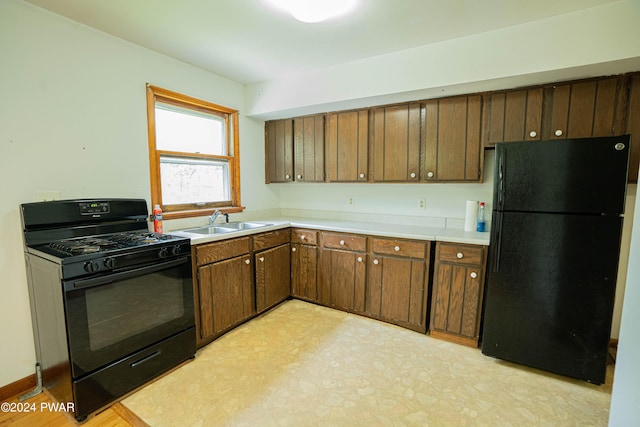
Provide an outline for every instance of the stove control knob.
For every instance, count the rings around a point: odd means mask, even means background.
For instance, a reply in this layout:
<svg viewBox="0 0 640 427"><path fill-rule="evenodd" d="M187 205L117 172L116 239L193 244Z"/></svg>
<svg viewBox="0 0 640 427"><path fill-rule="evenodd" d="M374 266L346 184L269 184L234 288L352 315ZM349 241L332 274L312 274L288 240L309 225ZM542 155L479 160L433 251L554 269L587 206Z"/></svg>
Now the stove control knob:
<svg viewBox="0 0 640 427"><path fill-rule="evenodd" d="M98 263L94 261L86 261L84 264L84 270L87 272L92 273L96 272L100 270L100 267Z"/></svg>
<svg viewBox="0 0 640 427"><path fill-rule="evenodd" d="M115 259L113 258L105 258L103 262L104 267L105 267L108 269L113 269L115 266Z"/></svg>
<svg viewBox="0 0 640 427"><path fill-rule="evenodd" d="M182 249L180 245L175 245L172 249L171 253L175 256L179 255L181 253L181 249Z"/></svg>
<svg viewBox="0 0 640 427"><path fill-rule="evenodd" d="M169 256L170 256L169 248L165 247L163 249L162 247L158 253L159 258L166 258Z"/></svg>

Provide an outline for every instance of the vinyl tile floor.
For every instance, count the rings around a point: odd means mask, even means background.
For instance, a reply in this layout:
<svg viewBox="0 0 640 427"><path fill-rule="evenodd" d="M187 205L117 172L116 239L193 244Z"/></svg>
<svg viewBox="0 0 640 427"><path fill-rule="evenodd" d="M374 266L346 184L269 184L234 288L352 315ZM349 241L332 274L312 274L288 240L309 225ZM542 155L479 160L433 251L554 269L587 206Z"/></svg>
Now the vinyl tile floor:
<svg viewBox="0 0 640 427"><path fill-rule="evenodd" d="M290 300L235 329L198 351L196 359L128 397L122 403L151 426L506 426L607 426L614 367L609 365L606 384L598 386L487 357L479 350L447 342L385 323L296 300Z"/></svg>

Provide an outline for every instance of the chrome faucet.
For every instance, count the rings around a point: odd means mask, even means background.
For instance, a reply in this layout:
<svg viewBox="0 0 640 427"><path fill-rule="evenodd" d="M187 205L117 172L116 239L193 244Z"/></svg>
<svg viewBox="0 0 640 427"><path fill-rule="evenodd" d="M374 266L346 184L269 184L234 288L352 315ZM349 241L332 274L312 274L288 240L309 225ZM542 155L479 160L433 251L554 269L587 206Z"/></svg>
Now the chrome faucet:
<svg viewBox="0 0 640 427"><path fill-rule="evenodd" d="M226 220L226 223L229 223L229 214L220 212L220 210L216 210L213 214L209 216L209 225L213 225L220 214L224 215Z"/></svg>
<svg viewBox="0 0 640 427"><path fill-rule="evenodd" d="M212 225L213 225L217 218L221 213L219 210L216 210L213 214L209 216L209 224Z"/></svg>

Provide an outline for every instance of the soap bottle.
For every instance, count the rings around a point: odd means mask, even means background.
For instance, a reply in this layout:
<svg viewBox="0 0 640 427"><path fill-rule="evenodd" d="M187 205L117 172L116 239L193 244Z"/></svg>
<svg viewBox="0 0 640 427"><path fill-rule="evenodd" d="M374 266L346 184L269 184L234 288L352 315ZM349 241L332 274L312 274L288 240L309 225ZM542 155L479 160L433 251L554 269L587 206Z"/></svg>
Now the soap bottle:
<svg viewBox="0 0 640 427"><path fill-rule="evenodd" d="M478 211L477 226L477 231L480 232L484 232L486 231L485 222L485 206L484 202L480 202L479 205Z"/></svg>
<svg viewBox="0 0 640 427"><path fill-rule="evenodd" d="M159 233L163 233L163 225L162 210L159 204L156 204L154 207L153 212L154 232Z"/></svg>

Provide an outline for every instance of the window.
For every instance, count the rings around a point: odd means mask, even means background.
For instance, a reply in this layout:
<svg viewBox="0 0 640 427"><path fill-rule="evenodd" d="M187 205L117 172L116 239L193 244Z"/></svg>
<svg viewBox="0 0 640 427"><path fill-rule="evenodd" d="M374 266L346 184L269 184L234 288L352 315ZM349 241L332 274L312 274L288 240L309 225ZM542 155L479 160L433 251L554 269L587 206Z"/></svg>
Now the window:
<svg viewBox="0 0 640 427"><path fill-rule="evenodd" d="M228 212L237 212L242 210L240 205L238 111L153 86L147 84L147 107L152 203L161 205L164 218L175 218L205 215L218 209Z"/></svg>

